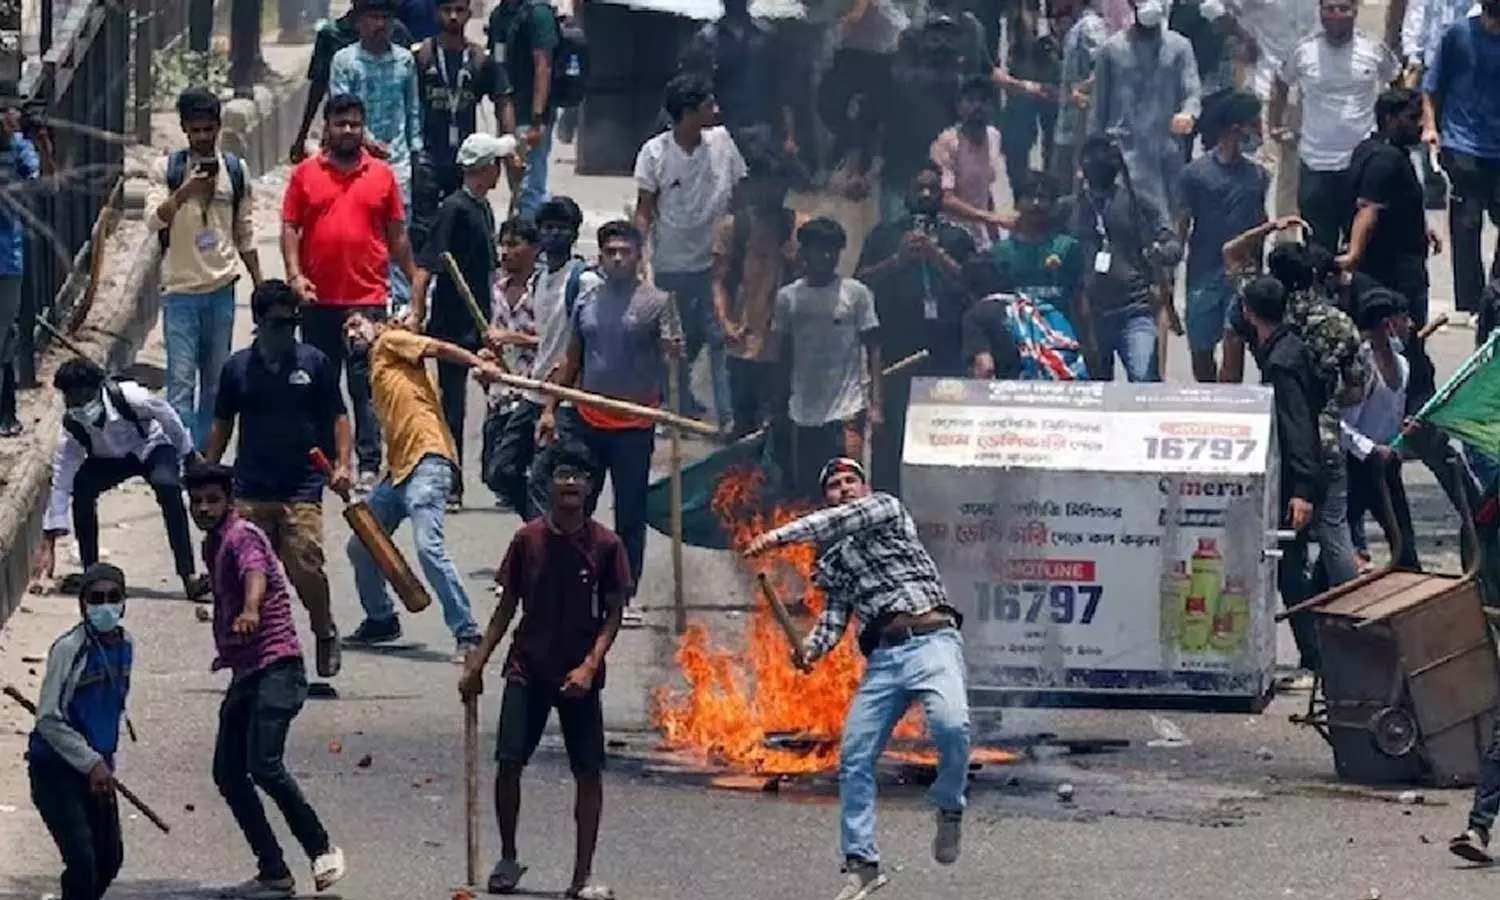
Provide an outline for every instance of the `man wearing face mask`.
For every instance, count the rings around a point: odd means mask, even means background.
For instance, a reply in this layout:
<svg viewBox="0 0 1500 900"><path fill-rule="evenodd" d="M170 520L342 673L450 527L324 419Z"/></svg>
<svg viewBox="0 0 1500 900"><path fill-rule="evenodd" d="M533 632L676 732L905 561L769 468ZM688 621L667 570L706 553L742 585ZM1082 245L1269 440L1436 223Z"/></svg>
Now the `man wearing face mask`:
<svg viewBox="0 0 1500 900"><path fill-rule="evenodd" d="M1182 259L1182 245L1163 210L1150 199L1121 185L1121 153L1106 137L1094 136L1085 141L1079 156L1085 180L1065 217L1068 232L1081 243L1083 258L1091 273L1084 286L1093 323L1074 322L1081 333L1094 332L1096 359L1089 360L1088 369L1095 379L1113 380L1114 358L1118 356L1130 382L1160 381L1153 293L1158 268L1177 265Z"/></svg>
<svg viewBox="0 0 1500 900"><path fill-rule="evenodd" d="M1134 187L1142 201L1162 210L1172 208L1172 196L1184 161L1179 139L1193 133L1201 107L1201 85L1191 43L1181 35L1164 29L1165 9L1163 0L1135 0L1133 26L1113 36L1100 50L1096 62L1088 131L1089 136L1105 136L1118 143Z"/></svg>
<svg viewBox="0 0 1500 900"><path fill-rule="evenodd" d="M295 339L303 304L287 282L270 278L251 294L251 312L257 329L251 346L233 353L224 367L206 454L208 461L220 462L238 425L234 467L236 504L241 515L258 526L271 541L306 611L315 640L317 676L328 679L339 673L341 657L325 562L322 501L325 479L309 458L309 449L318 448L334 463L333 489L349 490L353 455L351 427L335 368L319 349Z"/></svg>
<svg viewBox="0 0 1500 900"><path fill-rule="evenodd" d="M123 844L113 775L122 719L130 727L125 712L133 660L133 640L120 624L125 608L126 579L119 567L96 562L83 573L78 608L81 619L51 645L42 681L35 724L28 741L27 762L33 803L59 850L64 866L60 887L63 900L90 900L104 896L123 863Z"/></svg>
<svg viewBox="0 0 1500 900"><path fill-rule="evenodd" d="M1347 237L1354 205L1350 192L1349 167L1356 147L1375 130L1374 107L1380 92L1401 72L1395 56L1379 41L1355 29L1356 6L1353 0L1321 0L1319 7L1322 33L1302 40L1281 68L1271 97L1267 118L1271 137L1282 143L1291 139L1285 116L1290 88L1296 88L1302 99L1298 204L1301 216L1312 226L1311 241L1337 251Z"/></svg>
<svg viewBox="0 0 1500 900"><path fill-rule="evenodd" d="M44 536L37 554L32 591L39 593L54 574L56 538L68 533L70 519L85 570L99 560L98 500L102 494L137 476L149 483L161 510L177 572L188 599L201 602L210 599L207 579L197 576L181 482L182 464L196 454L189 431L168 403L134 382L110 380L100 368L86 360L75 358L61 364L54 377L53 386L62 394L66 408L53 461L51 498L44 517Z"/></svg>

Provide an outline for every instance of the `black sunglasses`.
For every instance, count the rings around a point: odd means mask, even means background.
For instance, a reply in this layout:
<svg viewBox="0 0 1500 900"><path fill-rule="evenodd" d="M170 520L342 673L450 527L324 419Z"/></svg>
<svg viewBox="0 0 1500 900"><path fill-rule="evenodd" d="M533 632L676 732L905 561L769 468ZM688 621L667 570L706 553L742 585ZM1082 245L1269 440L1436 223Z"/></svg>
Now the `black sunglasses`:
<svg viewBox="0 0 1500 900"><path fill-rule="evenodd" d="M117 603L123 601L124 597L123 591L116 589L94 589L89 591L85 596L85 602L92 605L97 604Z"/></svg>

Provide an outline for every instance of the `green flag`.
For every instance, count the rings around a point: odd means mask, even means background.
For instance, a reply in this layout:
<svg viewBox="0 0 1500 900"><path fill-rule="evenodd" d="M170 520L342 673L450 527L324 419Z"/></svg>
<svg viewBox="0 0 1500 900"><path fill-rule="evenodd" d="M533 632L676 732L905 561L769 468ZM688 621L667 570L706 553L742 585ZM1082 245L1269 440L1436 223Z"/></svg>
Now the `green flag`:
<svg viewBox="0 0 1500 900"><path fill-rule="evenodd" d="M1498 330L1473 354L1418 412L1414 418L1419 421L1428 422L1464 443L1492 457L1500 457L1500 362L1496 358L1497 339L1500 335ZM1399 436L1393 445L1400 447L1401 440Z"/></svg>
<svg viewBox="0 0 1500 900"><path fill-rule="evenodd" d="M711 549L733 549L725 519L743 522L782 504L787 496L782 476L772 457L770 431L766 429L742 439L682 469L684 544ZM663 478L649 485L647 497L647 522L651 528L668 536L671 532L671 494L669 478ZM730 495L725 490L727 478L740 490ZM715 508L716 494L720 500L720 509Z"/></svg>

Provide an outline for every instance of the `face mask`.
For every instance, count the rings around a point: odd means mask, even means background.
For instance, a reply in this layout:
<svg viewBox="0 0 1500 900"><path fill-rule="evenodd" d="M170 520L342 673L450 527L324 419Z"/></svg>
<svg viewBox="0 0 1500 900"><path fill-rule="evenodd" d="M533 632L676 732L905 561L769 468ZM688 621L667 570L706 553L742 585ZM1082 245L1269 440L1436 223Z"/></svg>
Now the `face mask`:
<svg viewBox="0 0 1500 900"><path fill-rule="evenodd" d="M259 326L256 331L255 341L268 355L285 355L293 346L295 342L295 328Z"/></svg>
<svg viewBox="0 0 1500 900"><path fill-rule="evenodd" d="M104 403L102 397L98 397L81 406L67 408L67 415L80 425L91 425L98 422L104 411Z"/></svg>
<svg viewBox="0 0 1500 900"><path fill-rule="evenodd" d="M1160 0L1144 0L1136 7L1135 14L1136 25L1144 29L1155 29L1161 26L1165 13L1164 7Z"/></svg>
<svg viewBox="0 0 1500 900"><path fill-rule="evenodd" d="M1084 175L1090 187L1097 188L1106 188L1112 186L1118 177L1118 168L1110 163L1097 163L1084 167Z"/></svg>
<svg viewBox="0 0 1500 900"><path fill-rule="evenodd" d="M547 230L540 233L538 243L541 253L549 259L567 259L571 254L573 244L572 237L569 233Z"/></svg>
<svg viewBox="0 0 1500 900"><path fill-rule="evenodd" d="M102 633L111 632L118 627L123 616L124 609L123 604L95 604L86 606L86 615L88 623L95 632Z"/></svg>

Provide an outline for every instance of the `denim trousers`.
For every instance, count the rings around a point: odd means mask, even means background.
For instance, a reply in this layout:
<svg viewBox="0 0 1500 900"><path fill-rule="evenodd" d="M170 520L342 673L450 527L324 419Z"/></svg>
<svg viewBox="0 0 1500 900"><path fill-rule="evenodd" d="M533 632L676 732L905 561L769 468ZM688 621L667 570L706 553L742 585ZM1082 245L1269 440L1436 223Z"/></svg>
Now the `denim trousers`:
<svg viewBox="0 0 1500 900"><path fill-rule="evenodd" d="M291 876L281 846L269 822L257 788L265 793L281 812L289 829L310 860L330 851L329 835L284 762L285 743L292 723L306 701L308 685L301 658L284 658L231 683L222 704L213 760L213 779L257 859L258 878L277 879Z"/></svg>
<svg viewBox="0 0 1500 900"><path fill-rule="evenodd" d="M484 476L488 487L508 504L524 521L530 521L538 516L547 503L548 485L538 483L533 487L530 477L533 462L537 455L535 427L542 410L541 404L523 398L498 426L492 464L485 467Z"/></svg>
<svg viewBox="0 0 1500 900"><path fill-rule="evenodd" d="M1114 362L1116 355L1124 367L1128 382L1157 382L1161 380L1157 355L1157 330L1154 316L1149 311L1123 315L1100 317L1096 328L1097 347L1104 370L1093 374L1094 380L1114 381Z"/></svg>
<svg viewBox="0 0 1500 900"><path fill-rule="evenodd" d="M120 870L123 860L123 844L116 796L112 793L100 797L91 793L86 776L59 760L41 760L32 758L28 766L31 796L34 806L58 848L64 868L60 881L60 900L101 900Z"/></svg>
<svg viewBox="0 0 1500 900"><path fill-rule="evenodd" d="M1500 720L1497 721L1487 749L1481 761L1480 772L1468 821L1469 827L1486 836L1490 836L1497 814L1500 810Z"/></svg>
<svg viewBox="0 0 1500 900"><path fill-rule="evenodd" d="M368 351L356 352L349 347L344 335L344 322L350 314L357 312L367 316L383 318L387 315L384 305L353 306L319 305L314 304L302 308L301 339L328 356L336 378L347 370L347 384L355 435L355 447L359 471L372 473L379 470L382 456L382 441L380 427L373 408Z"/></svg>
<svg viewBox="0 0 1500 900"><path fill-rule="evenodd" d="M655 283L658 288L675 296L683 330L684 356L678 368L679 395L682 414L697 417L700 408L691 394L691 368L700 351L707 347L716 420L720 427L726 426L732 414L733 401L730 386L723 334L713 307L713 272L708 270L694 273L655 273ZM668 396L664 383L663 397Z"/></svg>
<svg viewBox="0 0 1500 900"><path fill-rule="evenodd" d="M546 477L551 467L543 456L550 450L570 441L578 441L588 448L596 467L591 474L592 490L587 506L591 517L596 509L606 474L609 478L615 507L614 530L624 544L634 582L639 586L643 563L647 529L646 508L655 433L653 427L612 430L595 428L582 420L575 408L565 407L557 410L557 440L543 450L531 468L530 493L538 514L544 514L549 493Z"/></svg>
<svg viewBox="0 0 1500 900"><path fill-rule="evenodd" d="M547 188L549 164L554 137L554 127L544 128L542 138L538 145L528 151L526 158L526 170L519 187L515 213L518 217L534 218L538 210L547 198Z"/></svg>
<svg viewBox="0 0 1500 900"><path fill-rule="evenodd" d="M964 810L970 748L970 729L963 641L957 629L948 628L912 638L901 645L877 648L867 659L865 672L849 709L842 738L839 779L842 853L846 860L879 861L876 837L876 765L895 726L915 698L922 701L927 727L939 754L937 777L927 792L928 801L940 811Z"/></svg>
<svg viewBox="0 0 1500 900"><path fill-rule="evenodd" d="M407 517L412 521L419 564L442 609L445 623L458 640L477 637L479 633L461 577L446 546L444 531L446 503L455 475L453 464L440 456L428 455L421 460L410 474L399 484L392 483L388 474L365 501L387 534L392 534ZM396 612L382 573L374 559L357 537L350 537L348 550L361 603L368 619L375 621L389 620Z"/></svg>
<svg viewBox="0 0 1500 900"><path fill-rule="evenodd" d="M1347 475L1341 472L1328 483L1324 500L1316 506L1310 530L1313 538L1319 544L1318 567L1320 575L1315 581L1315 588L1320 591L1336 587L1354 579L1359 574L1348 519L1349 497L1349 481Z"/></svg>
<svg viewBox="0 0 1500 900"><path fill-rule="evenodd" d="M212 423L221 370L231 351L235 309L235 284L231 283L208 293L168 293L163 298L162 323L166 353L166 395L168 402L190 432L197 450L204 450Z"/></svg>
<svg viewBox="0 0 1500 900"><path fill-rule="evenodd" d="M410 306L412 284L399 265L394 253L391 253L389 265L389 276L390 288L389 303L392 313L399 317L405 315ZM404 210L409 212L412 208L412 187L410 173L400 183Z"/></svg>

